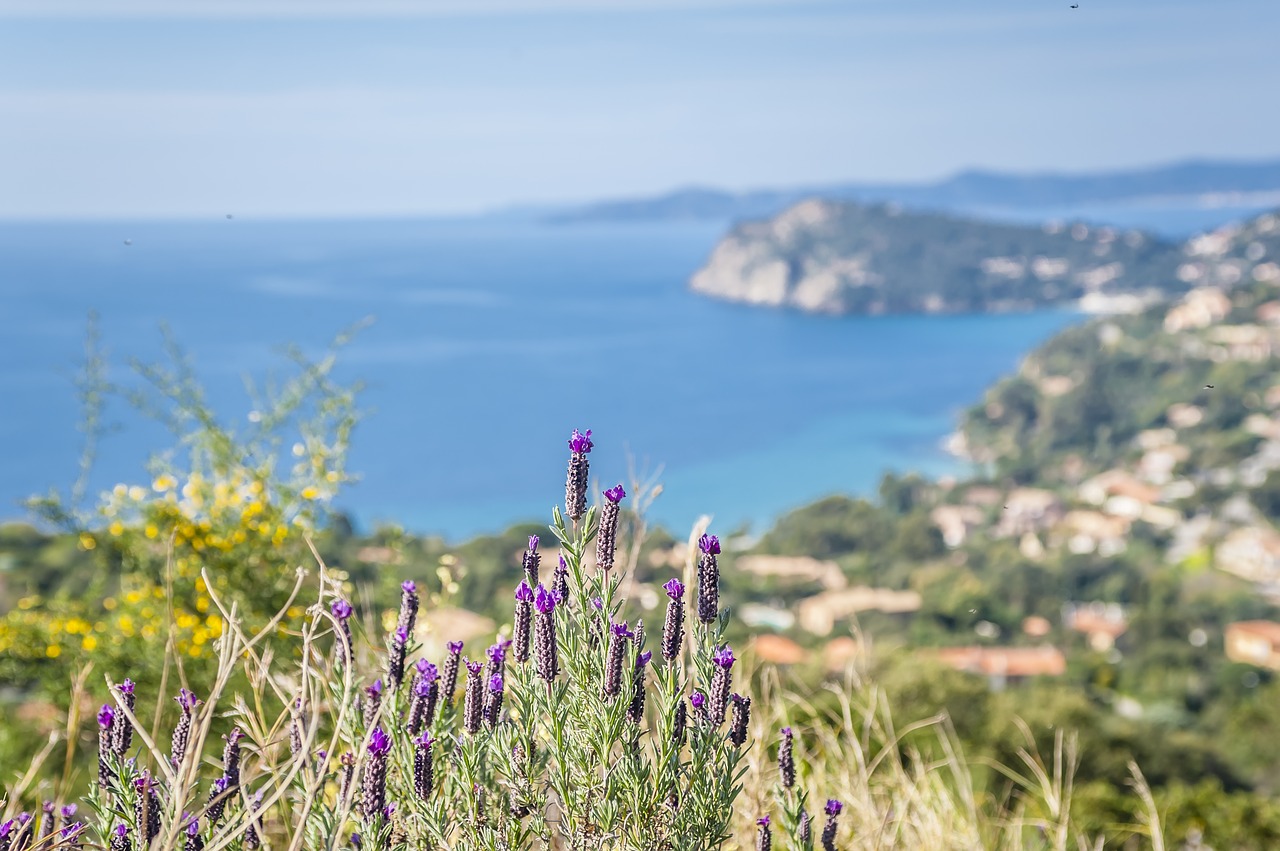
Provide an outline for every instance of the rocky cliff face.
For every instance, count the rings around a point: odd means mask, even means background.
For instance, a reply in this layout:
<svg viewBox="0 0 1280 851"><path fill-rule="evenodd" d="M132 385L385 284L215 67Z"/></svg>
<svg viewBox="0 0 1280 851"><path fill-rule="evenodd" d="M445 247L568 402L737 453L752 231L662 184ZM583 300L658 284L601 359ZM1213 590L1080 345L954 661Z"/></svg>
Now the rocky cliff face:
<svg viewBox="0 0 1280 851"><path fill-rule="evenodd" d="M813 199L802 202L771 219L739 225L718 244L704 267L689 282L694 291L720 299L821 313L847 313L1007 311L1073 301L1089 296L1104 297L1131 294L1154 296L1185 289L1188 282L1176 276L1180 250L1136 231L1123 232L1081 224L1032 227L974 221L927 213L907 213L892 205L870 206Z"/></svg>

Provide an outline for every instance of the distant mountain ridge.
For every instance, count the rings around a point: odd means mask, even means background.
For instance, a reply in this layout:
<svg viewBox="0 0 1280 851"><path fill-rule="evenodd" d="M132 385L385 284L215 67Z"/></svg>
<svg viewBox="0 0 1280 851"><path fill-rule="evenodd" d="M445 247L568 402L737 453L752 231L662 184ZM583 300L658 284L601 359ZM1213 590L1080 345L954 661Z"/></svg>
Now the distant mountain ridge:
<svg viewBox="0 0 1280 851"><path fill-rule="evenodd" d="M1280 159L1253 161L1194 160L1155 167L1080 174L1056 173L1011 174L985 170L968 170L939 181L927 183L841 183L736 192L704 187L688 187L653 197L604 201L545 214L545 219L553 222L624 221L761 218L774 215L802 200L814 197L867 203L896 202L917 209L966 212L995 208L1014 209L1192 198L1202 196L1258 195L1280 193ZM1280 200L1263 203L1280 206Z"/></svg>

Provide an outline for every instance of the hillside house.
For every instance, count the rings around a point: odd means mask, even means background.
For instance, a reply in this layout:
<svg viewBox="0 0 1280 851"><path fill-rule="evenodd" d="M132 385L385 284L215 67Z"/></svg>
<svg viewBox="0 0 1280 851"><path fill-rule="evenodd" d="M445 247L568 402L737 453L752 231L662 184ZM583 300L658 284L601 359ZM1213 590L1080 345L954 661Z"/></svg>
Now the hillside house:
<svg viewBox="0 0 1280 851"><path fill-rule="evenodd" d="M1256 620L1232 623L1226 627L1224 635L1224 647L1227 658L1232 661L1280 671L1280 623L1269 621Z"/></svg>
<svg viewBox="0 0 1280 851"><path fill-rule="evenodd" d="M1262 362L1272 357L1273 343L1271 331L1258 325L1223 325L1211 329L1208 334L1209 341L1219 345L1212 355L1216 360Z"/></svg>
<svg viewBox="0 0 1280 851"><path fill-rule="evenodd" d="M1063 610L1063 621L1066 628L1085 635L1090 647L1097 652L1105 652L1114 647L1116 640L1128 630L1128 615L1120 604L1095 601L1087 604L1067 604Z"/></svg>
<svg viewBox="0 0 1280 851"><path fill-rule="evenodd" d="M993 690L1000 690L1010 683L1038 676L1061 676L1066 670L1065 656L1055 647L1046 645L1039 647L985 647L977 646L942 648L936 651L936 658L943 664L956 670L983 675L987 677Z"/></svg>
<svg viewBox="0 0 1280 851"><path fill-rule="evenodd" d="M1078 555L1096 552L1105 557L1117 555L1127 548L1127 538L1132 522L1126 517L1110 515L1098 511L1074 510L1067 513L1056 531L1064 539L1069 550Z"/></svg>
<svg viewBox="0 0 1280 851"><path fill-rule="evenodd" d="M948 547L955 548L964 544L972 532L983 524L984 512L975 505L943 505L935 507L930 515L931 520L941 533L944 541Z"/></svg>
<svg viewBox="0 0 1280 851"><path fill-rule="evenodd" d="M1181 302L1170 309L1166 315L1163 324L1164 330L1168 333L1176 333L1188 330L1204 328L1222 321L1231 311L1231 301L1222 290L1215 287L1199 287L1188 292Z"/></svg>
<svg viewBox="0 0 1280 851"><path fill-rule="evenodd" d="M851 588L824 592L804 599L797 606L797 618L800 628L814 635L830 635L837 621L863 611L878 611L890 614L908 614L919 610L922 604L921 594L913 591L900 591L860 586Z"/></svg>
<svg viewBox="0 0 1280 851"><path fill-rule="evenodd" d="M1015 537L1048 529L1056 525L1063 517L1063 504L1057 495L1048 490L1031 488L1017 488L1007 496L996 531L1000 537Z"/></svg>
<svg viewBox="0 0 1280 851"><path fill-rule="evenodd" d="M1215 552L1215 563L1220 570L1259 584L1280 584L1280 534L1269 528L1251 526L1234 530L1219 543Z"/></svg>

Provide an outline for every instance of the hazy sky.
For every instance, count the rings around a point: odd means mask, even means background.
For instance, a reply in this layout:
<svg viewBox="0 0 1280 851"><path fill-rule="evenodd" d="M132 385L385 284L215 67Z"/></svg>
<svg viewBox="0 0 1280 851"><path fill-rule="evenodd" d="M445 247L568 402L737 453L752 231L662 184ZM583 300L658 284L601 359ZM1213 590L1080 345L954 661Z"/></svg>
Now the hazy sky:
<svg viewBox="0 0 1280 851"><path fill-rule="evenodd" d="M1080 170L1158 163L1194 156L1257 158L1280 155L1280 112L1274 108L1280 5L1276 0L1078 0L959 0L302 0L0 0L0 216L359 215L465 212L508 205L652 193L692 183L741 188L839 180L927 179L973 165L1009 170Z"/></svg>

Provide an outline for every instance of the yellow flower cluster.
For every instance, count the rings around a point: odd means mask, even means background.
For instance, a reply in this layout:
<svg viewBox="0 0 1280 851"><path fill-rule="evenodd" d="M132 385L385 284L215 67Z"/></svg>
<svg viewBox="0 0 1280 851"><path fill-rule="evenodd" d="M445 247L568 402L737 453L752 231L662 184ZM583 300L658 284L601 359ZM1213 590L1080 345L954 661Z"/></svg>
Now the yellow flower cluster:
<svg viewBox="0 0 1280 851"><path fill-rule="evenodd" d="M126 653L137 642L155 648L172 634L175 650L195 659L208 654L224 625L213 605L201 573L208 575L222 594L235 594L246 617L271 613L280 602L279 592L306 553L302 533L313 528L320 503L327 499L343 476L314 462L319 453L301 468L307 477L287 485L272 481L270 469L235 468L207 473L194 471L182 478L168 471L157 474L148 486L121 483L103 495L99 505L102 527L79 534L79 546L86 551L105 549L120 556L125 571L119 591L96 602L53 602L34 597L24 598L13 612L0 620L0 653L24 659L78 658L99 652Z"/></svg>

